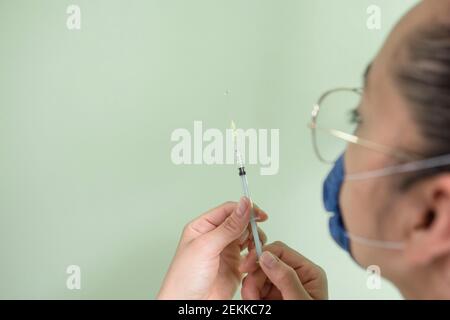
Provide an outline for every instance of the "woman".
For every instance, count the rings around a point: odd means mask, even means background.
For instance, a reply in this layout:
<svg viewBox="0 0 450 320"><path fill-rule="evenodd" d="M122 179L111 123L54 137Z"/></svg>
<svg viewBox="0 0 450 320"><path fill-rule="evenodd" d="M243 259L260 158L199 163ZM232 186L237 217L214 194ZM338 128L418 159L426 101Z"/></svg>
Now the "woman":
<svg viewBox="0 0 450 320"><path fill-rule="evenodd" d="M450 0L427 0L414 7L397 25L376 58L366 71L364 89L338 89L327 92L320 99L313 112L312 130L314 138L322 131L348 143L324 183L324 205L333 215L330 221L330 232L334 240L362 267L377 265L382 271L382 275L396 285L405 298L418 299L450 299L450 40ZM276 242L265 247L259 263L247 228L250 214L250 202L244 198L237 204L229 202L211 210L186 226L176 253L158 296L162 299L231 299L242 280L242 298L247 299L327 299L327 277L321 268L281 242ZM319 121L325 101L342 93L358 96L359 104L352 117L356 125L353 132L322 126ZM322 160L327 160L320 146L315 139L316 152ZM267 220L267 214L257 207L256 214L260 221ZM249 247L249 254L241 260L240 251ZM263 243L267 237L260 230Z"/></svg>

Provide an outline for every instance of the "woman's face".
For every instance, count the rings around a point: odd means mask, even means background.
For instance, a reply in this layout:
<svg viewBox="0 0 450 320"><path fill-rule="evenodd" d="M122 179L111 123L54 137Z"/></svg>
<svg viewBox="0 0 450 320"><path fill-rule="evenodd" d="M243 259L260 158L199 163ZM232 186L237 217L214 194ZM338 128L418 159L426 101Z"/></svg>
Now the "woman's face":
<svg viewBox="0 0 450 320"><path fill-rule="evenodd" d="M341 191L340 200L343 217L347 230L352 234L370 239L400 242L404 241L406 229L402 230L403 218L402 212L407 215L408 205L414 199L411 194L398 192L395 183L397 177L393 175L384 177L352 181L344 181ZM420 147L420 140L418 136L418 130L406 106L394 89L393 83L388 72L388 63L379 55L368 69L365 84L365 89L358 110L360 120L355 134L359 137L390 147L394 150L413 151L415 146ZM397 159L385 154L354 144L349 144L345 154L345 173L349 174L379 169L396 163ZM350 240L353 257L364 267L375 265L379 266L383 274L388 277L392 272L395 277L394 262L393 258L399 256L397 251L381 249L360 245Z"/></svg>
<svg viewBox="0 0 450 320"><path fill-rule="evenodd" d="M392 71L396 65L405 59L405 36L412 32L419 26L430 21L434 17L429 13L438 11L441 1L432 0L423 2L406 15L393 31L382 49L368 69L363 97L358 109L361 121L355 135L395 149L413 152L420 154L424 144L418 127L412 116L412 108L400 93ZM406 192L399 191L396 186L398 174L385 177L354 181L345 181L341 189L340 202L344 222L349 233L371 239L410 243L415 229L425 223L428 202L424 200L424 186L419 183ZM352 254L358 263L365 267L376 265L380 267L382 275L401 287L411 280L414 268L414 261L408 250L398 251L369 247L350 241ZM396 159L384 154L356 145L350 144L345 155L345 173L363 172L395 164Z"/></svg>

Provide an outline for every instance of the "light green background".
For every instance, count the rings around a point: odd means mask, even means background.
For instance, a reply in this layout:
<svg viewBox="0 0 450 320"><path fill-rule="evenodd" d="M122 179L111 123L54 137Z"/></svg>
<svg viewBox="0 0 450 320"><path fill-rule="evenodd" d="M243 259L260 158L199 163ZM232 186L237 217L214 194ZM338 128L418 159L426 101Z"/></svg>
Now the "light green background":
<svg viewBox="0 0 450 320"><path fill-rule="evenodd" d="M311 107L322 90L339 85L359 85L364 68L376 53L394 23L416 1L394 0L244 0L162 0L158 1L76 0L0 0L0 298L154 298L173 254L183 225L204 211L226 200L238 200L241 186L233 166L175 166L170 160L171 132L177 128L193 129L193 120L201 120L206 128L227 129L232 118L243 128L280 128L280 172L274 176L260 176L258 165L247 168L254 200L271 215L264 227L270 241L282 240L320 265L328 272L331 299L400 298L399 294L390 284L383 282L381 291L366 288L366 272L357 267L331 240L321 202L321 183L329 168L317 162L312 152L309 133L306 127ZM382 8L382 30L373 32L366 28L366 9L372 3ZM66 266L78 264L82 271L82 290L69 291L66 287ZM81 7L82 26L80 32L66 29L66 8L71 3ZM230 94L227 102L223 93L228 90Z"/></svg>

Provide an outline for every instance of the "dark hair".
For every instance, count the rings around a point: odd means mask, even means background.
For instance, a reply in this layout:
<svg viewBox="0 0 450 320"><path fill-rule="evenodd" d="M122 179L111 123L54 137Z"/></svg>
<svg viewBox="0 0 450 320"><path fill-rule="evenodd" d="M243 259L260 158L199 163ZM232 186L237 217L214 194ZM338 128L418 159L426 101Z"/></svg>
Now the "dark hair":
<svg viewBox="0 0 450 320"><path fill-rule="evenodd" d="M406 41L406 61L398 65L394 71L396 80L399 85L401 93L411 105L413 118L418 125L426 143L425 150L419 150L424 157L428 158L450 154L450 25L434 24L415 32ZM450 165L442 167L426 170L416 173L405 180L402 187L407 188L418 181L445 171L450 171Z"/></svg>

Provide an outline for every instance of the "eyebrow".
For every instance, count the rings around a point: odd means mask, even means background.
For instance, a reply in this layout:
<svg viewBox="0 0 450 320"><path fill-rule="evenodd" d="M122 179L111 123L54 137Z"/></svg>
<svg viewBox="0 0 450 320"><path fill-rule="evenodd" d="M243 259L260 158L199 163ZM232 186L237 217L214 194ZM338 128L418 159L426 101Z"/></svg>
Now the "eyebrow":
<svg viewBox="0 0 450 320"><path fill-rule="evenodd" d="M372 67L372 63L369 63L368 66L367 66L363 76L364 86L364 88L367 88L368 84L368 79L370 71Z"/></svg>

